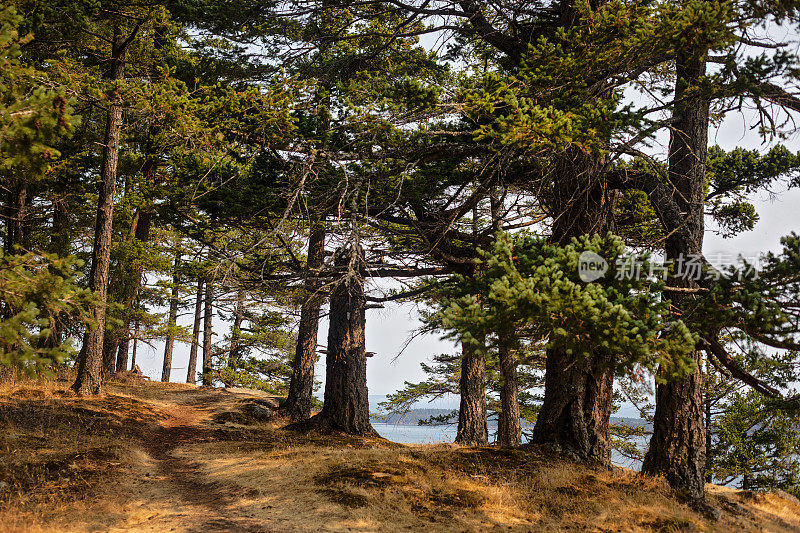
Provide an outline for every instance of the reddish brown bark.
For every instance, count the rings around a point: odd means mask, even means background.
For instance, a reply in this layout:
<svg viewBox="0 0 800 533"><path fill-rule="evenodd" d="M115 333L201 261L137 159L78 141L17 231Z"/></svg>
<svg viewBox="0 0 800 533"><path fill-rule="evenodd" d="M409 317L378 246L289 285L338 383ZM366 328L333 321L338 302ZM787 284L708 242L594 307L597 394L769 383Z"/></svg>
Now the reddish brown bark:
<svg viewBox="0 0 800 533"><path fill-rule="evenodd" d="M368 394L366 378L365 325L365 308L364 281L360 274L363 258L361 250L351 250L338 254L337 266L344 267L354 262L356 266L334 285L330 298L329 329L326 362L326 378L323 410L302 425L334 430L360 436L373 436L377 434L370 424Z"/></svg>
<svg viewBox="0 0 800 533"><path fill-rule="evenodd" d="M677 77L673 115L676 119L671 130L669 150L669 179L675 190L674 199L686 215L684 223L690 242L686 242L686 237L670 234L666 242L666 258L673 261L686 260L689 252L701 250L704 230L705 173L707 150L710 101L701 88L706 69L705 54L690 55L685 53L676 59L676 73ZM697 351L693 354L697 366L693 373L684 378L657 385L653 435L642 466L642 473L653 475L664 475L672 487L684 493L688 498L698 501L704 499L706 443L703 419L701 353ZM664 293L678 309L693 296L682 293ZM684 277L674 277L667 282L670 287L696 287L696 282Z"/></svg>
<svg viewBox="0 0 800 533"><path fill-rule="evenodd" d="M520 414L518 395L517 362L514 352L506 343L501 342L499 346L499 359L501 375L501 389L500 393L501 405L498 427L498 443L502 446L519 446L522 442Z"/></svg>
<svg viewBox="0 0 800 533"><path fill-rule="evenodd" d="M305 288L306 298L301 308L301 314L298 329L298 336L289 389L285 409L293 421L301 421L310 418L313 402L314 368L317 358L318 330L319 314L323 298L319 293L319 282L313 278L323 265L324 258L325 230L324 225L320 223L317 227L313 228L309 236L309 246L307 262L307 276L305 282Z"/></svg>
<svg viewBox="0 0 800 533"><path fill-rule="evenodd" d="M113 231L113 211L120 138L122 129L123 103L119 94L110 94L108 108L106 128L103 144L102 166L98 191L98 203L89 287L97 298L97 303L91 306L89 313L95 325L87 328L78 362L77 378L72 387L78 394L91 395L98 394L102 391L103 377L102 371L106 305ZM126 42L116 29L112 48L111 73L109 77L113 80L122 80L124 76L124 65Z"/></svg>
<svg viewBox="0 0 800 533"><path fill-rule="evenodd" d="M460 398L458 426L455 442L460 444L473 445L481 445L488 444L487 414L485 386L486 381L485 358L473 346L462 343L461 373L459 382Z"/></svg>
<svg viewBox="0 0 800 533"><path fill-rule="evenodd" d="M593 359L579 360L560 349L551 349L547 351L545 397L534 428L532 442L554 446L558 449L579 458L609 464L611 451L609 428L613 389L613 375L608 368L602 368L601 362Z"/></svg>

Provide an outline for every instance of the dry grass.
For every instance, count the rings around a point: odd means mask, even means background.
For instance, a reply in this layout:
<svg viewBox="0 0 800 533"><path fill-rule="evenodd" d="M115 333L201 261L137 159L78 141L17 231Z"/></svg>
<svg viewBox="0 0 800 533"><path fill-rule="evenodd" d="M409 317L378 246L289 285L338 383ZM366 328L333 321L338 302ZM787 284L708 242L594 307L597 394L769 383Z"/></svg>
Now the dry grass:
<svg viewBox="0 0 800 533"><path fill-rule="evenodd" d="M107 394L97 399L78 398L67 391L65 381L43 380L0 384L0 483L0 531L204 531L552 531L575 530L608 531L726 531L735 530L800 531L800 505L774 494L755 494L709 486L710 501L723 512L720 521L711 523L678 501L660 480L644 479L629 471L593 469L546 455L534 446L516 449L468 448L447 445L401 446L383 440L296 434L271 424L213 424L215 415L241 408L243 396L185 385L133 382L111 384Z"/></svg>

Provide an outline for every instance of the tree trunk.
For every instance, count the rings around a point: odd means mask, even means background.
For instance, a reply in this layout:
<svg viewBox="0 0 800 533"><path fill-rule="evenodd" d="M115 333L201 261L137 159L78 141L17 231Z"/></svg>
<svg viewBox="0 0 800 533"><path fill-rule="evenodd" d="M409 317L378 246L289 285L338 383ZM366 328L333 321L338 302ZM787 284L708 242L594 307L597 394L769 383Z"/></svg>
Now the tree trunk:
<svg viewBox="0 0 800 533"><path fill-rule="evenodd" d="M58 183L57 197L53 199L52 204L53 227L50 239L50 251L61 257L69 255L70 242L69 233L70 215L67 194L71 184L70 175L65 175Z"/></svg>
<svg viewBox="0 0 800 533"><path fill-rule="evenodd" d="M289 389L285 409L292 421L301 421L310 418L313 401L314 369L317 358L317 341L319 317L323 297L319 294L319 283L314 277L323 265L324 260L325 230L324 223L320 223L312 229L309 236L309 246L306 269L307 275L305 282L305 300L301 308L300 321L298 327L298 336Z"/></svg>
<svg viewBox="0 0 800 533"><path fill-rule="evenodd" d="M166 338L161 380L163 382L169 382L170 378L175 340L175 332L179 302L180 278L179 272L181 256L180 252L177 252L175 258L168 319L168 329Z"/></svg>
<svg viewBox="0 0 800 533"><path fill-rule="evenodd" d="M125 337L120 340L119 347L116 358L117 365L116 370L118 372L124 372L127 368L128 357L130 342L130 335L126 335ZM131 365L132 370L135 363L132 358Z"/></svg>
<svg viewBox="0 0 800 533"><path fill-rule="evenodd" d="M196 384L197 374L197 359L200 331L202 317L203 291L204 282L200 279L197 286L195 308L192 337L187 372L187 378L186 382L192 384Z"/></svg>
<svg viewBox="0 0 800 533"><path fill-rule="evenodd" d="M134 334L133 339L133 347L131 357L131 369L135 370L136 366L137 356L138 341L139 335L139 323L138 318L135 322Z"/></svg>
<svg viewBox="0 0 800 533"><path fill-rule="evenodd" d="M102 370L105 376L108 376L112 374L116 371L116 364L119 350L123 348L118 332L116 331L106 331L104 335L102 352L103 366ZM126 357L127 359L127 343L125 343Z"/></svg>
<svg viewBox="0 0 800 533"><path fill-rule="evenodd" d="M707 392L704 396L705 420L705 431L706 463L706 477L705 479L706 483L712 483L713 481L711 474L710 453L712 442L712 434L710 429L712 424L712 401ZM710 370L707 366L706 371Z"/></svg>
<svg viewBox="0 0 800 533"><path fill-rule="evenodd" d="M212 374L213 369L212 352L212 338L213 300L213 284L209 281L205 286L203 334L202 380L203 386L211 387L213 383Z"/></svg>
<svg viewBox="0 0 800 533"><path fill-rule="evenodd" d="M77 393L87 395L99 394L102 390L103 378L102 371L106 305L113 230L113 212L120 137L122 129L123 103L119 94L110 94L109 99L106 129L104 137L101 174L98 190L98 205L90 275L90 288L97 298L97 303L91 306L89 313L95 327L87 327L78 363L77 378L72 387ZM114 43L112 47L111 79L121 81L124 77L124 61L126 41L115 28Z"/></svg>
<svg viewBox="0 0 800 533"><path fill-rule="evenodd" d="M483 445L488 444L487 413L485 386L486 378L485 359L473 346L462 343L461 373L459 382L460 392L460 402L457 435L455 439L456 443L468 445Z"/></svg>
<svg viewBox="0 0 800 533"><path fill-rule="evenodd" d="M584 360L567 354L561 349L548 349L546 353L545 396L533 432L532 442L551 446L586 460L610 464L610 446L609 423L613 390L613 376L610 362L595 354ZM613 204L609 194L603 186L599 171L603 164L593 156L574 148L557 161L553 169L554 183L549 209L554 219L551 241L562 246L568 244L574 237L604 233L610 229Z"/></svg>
<svg viewBox="0 0 800 533"><path fill-rule="evenodd" d="M518 395L517 361L513 351L507 344L500 342L499 347L499 360L502 380L500 393L501 403L501 411L498 426L498 443L502 446L519 446L522 442L520 414Z"/></svg>
<svg viewBox="0 0 800 533"><path fill-rule="evenodd" d="M241 332L241 328L244 316L244 292L240 289L237 293L237 299L234 314L234 320L231 332L231 340L229 352L228 367L231 368L235 368L238 366L241 356L240 352Z"/></svg>
<svg viewBox="0 0 800 533"><path fill-rule="evenodd" d="M144 271L142 257L137 255L134 260L134 265L119 266L123 278L121 300L128 310L134 310L139 299ZM152 223L152 209L148 206L142 206L137 209L131 229L132 239L140 243L145 243L149 242ZM146 159L143 170L143 176L146 186L152 186L155 182L158 165L152 140L154 132L152 127L146 150ZM123 325L114 331L110 342L128 344L130 336L130 315L126 314ZM117 372L126 371L128 350L126 345L124 351L121 346L118 352L115 367Z"/></svg>
<svg viewBox="0 0 800 533"><path fill-rule="evenodd" d="M333 288L330 297L330 316L326 362L326 378L323 410L307 422L321 427L361 436L372 436L376 434L370 423L367 385L366 379L365 324L365 308L364 281L360 274L364 253L359 249L352 250L338 255L337 266L345 267L353 261L355 265Z"/></svg>
<svg viewBox="0 0 800 533"><path fill-rule="evenodd" d="M546 383L544 400L535 425L532 442L553 445L563 451L583 459L609 464L611 451L609 428L609 421L612 407L613 375L609 368L602 368L602 362L590 358L583 360L567 354L563 349L548 349L547 353L545 377Z"/></svg>
<svg viewBox="0 0 800 533"><path fill-rule="evenodd" d="M701 86L706 70L705 52L697 54L681 54L676 60L676 81L674 115L669 148L669 179L675 190L675 200L685 214L685 226L693 242L689 242L675 234L669 234L666 241L666 259L675 263L689 259L688 253L702 250L704 227L705 169L707 154L710 100L703 93ZM703 500L706 462L705 431L703 420L701 353L696 350L693 355L696 365L694 371L687 377L657 385L653 434L642 467L643 474L664 475L672 487L692 500ZM664 292L678 310L694 297L685 293ZM691 288L697 286L695 280L673 275L668 281L668 286Z"/></svg>
<svg viewBox="0 0 800 533"><path fill-rule="evenodd" d="M29 198L28 183L26 178L22 178L11 181L16 182L9 188L7 214L7 221L6 252L10 254L19 253L15 249L15 245L20 245L25 249L27 246L25 240L29 225L27 212L27 208L29 204Z"/></svg>

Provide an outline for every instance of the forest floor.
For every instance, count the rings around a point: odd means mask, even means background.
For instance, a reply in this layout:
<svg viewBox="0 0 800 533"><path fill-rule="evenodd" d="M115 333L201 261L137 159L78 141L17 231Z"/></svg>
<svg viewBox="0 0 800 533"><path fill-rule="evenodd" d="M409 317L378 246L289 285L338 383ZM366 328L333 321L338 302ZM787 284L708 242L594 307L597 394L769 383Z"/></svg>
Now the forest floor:
<svg viewBox="0 0 800 533"><path fill-rule="evenodd" d="M459 447L452 445L400 445L381 439L356 439L330 435L304 435L283 429L280 421L258 422L248 418L246 406L266 399L257 393L131 381L108 384L106 395L83 399L67 391L68 381L13 382L0 385L0 531L219 531L248 532L333 531L630 531L800 531L800 502L785 494L744 492L708 485L709 502L721 512L720 520L710 521L678 501L661 480L644 479L629 470L592 468L552 456L532 446L513 449Z"/></svg>

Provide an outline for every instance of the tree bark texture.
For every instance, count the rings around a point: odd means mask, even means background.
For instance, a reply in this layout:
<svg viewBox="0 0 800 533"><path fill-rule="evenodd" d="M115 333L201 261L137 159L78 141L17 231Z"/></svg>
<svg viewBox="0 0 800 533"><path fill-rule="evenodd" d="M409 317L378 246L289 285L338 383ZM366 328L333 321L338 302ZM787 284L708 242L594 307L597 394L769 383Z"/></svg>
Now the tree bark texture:
<svg viewBox="0 0 800 533"><path fill-rule="evenodd" d="M474 346L462 343L461 373L459 382L460 394L460 400L458 426L455 442L460 444L471 445L488 445L487 411L485 387L486 379L485 359Z"/></svg>
<svg viewBox="0 0 800 533"><path fill-rule="evenodd" d="M213 382L212 375L213 368L212 353L212 344L213 296L213 284L209 282L205 285L204 308L203 335L202 381L203 386L212 386Z"/></svg>
<svg viewBox="0 0 800 533"><path fill-rule="evenodd" d="M666 243L666 257L668 261L686 260L688 252L702 250L704 226L705 174L707 154L710 100L702 93L701 84L706 71L705 53L692 55L682 53L676 60L675 121L672 128L669 149L669 179L674 188L674 199L684 213L684 224L692 242L685 242L685 238L674 234L668 235ZM653 435L642 465L642 472L651 475L664 475L671 486L693 500L704 500L706 456L705 431L703 419L701 352L694 351L695 369L689 376L657 385ZM693 298L690 294L664 292L678 310ZM667 281L669 286L689 288L698 286L694 280L674 276Z"/></svg>
<svg viewBox="0 0 800 533"><path fill-rule="evenodd" d="M498 426L498 443L502 446L519 446L522 442L520 414L518 395L517 362L513 351L508 345L501 342L499 346L499 360L502 380L500 393L501 405L501 411Z"/></svg>
<svg viewBox="0 0 800 533"><path fill-rule="evenodd" d="M180 272L179 274L181 255L179 251L175 257L168 320L168 330L165 342L165 347L162 370L161 382L170 382L175 336L175 332L179 302L180 278Z"/></svg>
<svg viewBox="0 0 800 533"><path fill-rule="evenodd" d="M89 395L99 394L102 390L103 378L102 368L103 362L103 343L105 331L105 319L113 229L113 213L120 138L122 130L123 110L123 102L119 94L111 94L109 99L106 128L104 136L101 173L98 189L98 205L90 275L90 288L98 300L91 308L89 312L95 327L88 327L84 336L83 347L78 363L77 378L72 387L78 394ZM124 76L125 41L116 29L112 49L112 63L110 79L122 80Z"/></svg>
<svg viewBox="0 0 800 533"><path fill-rule="evenodd" d="M563 451L583 459L609 465L611 450L609 428L613 389L613 374L591 359L582 360L566 354L563 349L551 349L547 351L545 397L534 428L532 442L556 446Z"/></svg>
<svg viewBox="0 0 800 533"><path fill-rule="evenodd" d="M338 254L337 265L342 266L355 264L356 268L349 269L348 273L334 285L330 297L330 317L326 363L326 378L323 410L310 420L323 427L359 436L372 436L377 435L370 424L366 369L365 334L365 308L364 281L360 274L364 253L357 248Z"/></svg>
<svg viewBox="0 0 800 533"><path fill-rule="evenodd" d="M192 384L196 384L197 374L197 358L203 307L203 292L204 282L200 279L197 286L192 336L187 372L187 378L186 382Z"/></svg>
<svg viewBox="0 0 800 533"><path fill-rule="evenodd" d="M545 396L534 429L532 441L539 444L550 445L583 459L610 465L610 445L609 422L613 389L613 377L610 361L598 355L583 360L565 353L564 349L552 348L546 351ZM573 237L606 233L611 227L613 203L610 193L605 189L600 171L602 163L593 156L573 148L557 161L553 170L553 189L548 208L554 219L551 241L562 246L568 244Z"/></svg>
<svg viewBox="0 0 800 533"><path fill-rule="evenodd" d="M305 300L302 305L298 330L298 336L289 389L285 409L292 421L301 421L310 418L313 402L314 368L317 359L318 329L320 308L324 297L319 294L319 283L314 277L319 271L323 265L325 248L325 228L323 223L319 223L316 227L313 227L309 236L309 245L307 261L307 276L305 282Z"/></svg>

